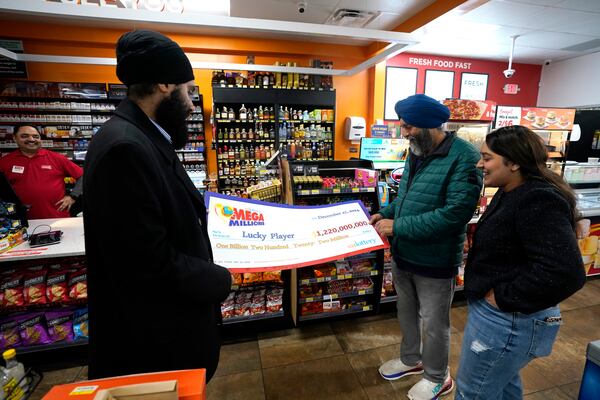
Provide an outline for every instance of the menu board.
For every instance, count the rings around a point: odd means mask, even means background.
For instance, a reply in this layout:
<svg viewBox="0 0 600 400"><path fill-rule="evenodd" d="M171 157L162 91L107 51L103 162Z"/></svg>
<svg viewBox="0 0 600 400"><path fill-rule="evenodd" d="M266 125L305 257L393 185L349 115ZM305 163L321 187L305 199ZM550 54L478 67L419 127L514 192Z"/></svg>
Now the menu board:
<svg viewBox="0 0 600 400"><path fill-rule="evenodd" d="M557 130L572 130L575 116L575 109L543 108L523 107L521 111L521 119L520 124L532 129Z"/></svg>
<svg viewBox="0 0 600 400"><path fill-rule="evenodd" d="M496 113L496 103L492 101L479 101L473 100L451 99L447 99L442 102L450 109L450 120L488 121L493 121Z"/></svg>

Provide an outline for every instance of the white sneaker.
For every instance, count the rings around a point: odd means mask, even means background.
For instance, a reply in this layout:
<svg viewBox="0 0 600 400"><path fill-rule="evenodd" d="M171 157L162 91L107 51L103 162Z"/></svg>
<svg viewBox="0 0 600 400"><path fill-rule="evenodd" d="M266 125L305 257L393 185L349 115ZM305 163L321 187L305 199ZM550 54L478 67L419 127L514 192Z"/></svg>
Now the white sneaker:
<svg viewBox="0 0 600 400"><path fill-rule="evenodd" d="M379 367L379 372L382 377L387 380L394 380L402 378L410 375L421 374L423 373L423 367L421 362L415 366L410 366L406 365L402 362L400 358L396 358L398 359L393 359L386 362Z"/></svg>
<svg viewBox="0 0 600 400"><path fill-rule="evenodd" d="M435 383L423 378L409 390L407 397L411 400L434 400L438 399L442 396L449 394L454 388L454 382L449 373L444 383Z"/></svg>

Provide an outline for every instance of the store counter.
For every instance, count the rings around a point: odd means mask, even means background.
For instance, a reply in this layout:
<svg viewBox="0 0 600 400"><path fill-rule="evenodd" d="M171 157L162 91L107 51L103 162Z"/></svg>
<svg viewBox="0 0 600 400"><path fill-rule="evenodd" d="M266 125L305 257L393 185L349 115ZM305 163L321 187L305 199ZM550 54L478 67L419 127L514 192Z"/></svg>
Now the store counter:
<svg viewBox="0 0 600 400"><path fill-rule="evenodd" d="M11 261L61 257L80 256L85 255L84 233L83 224L83 218L79 217L73 218L41 219L29 220L28 234L37 233L42 233L49 230L61 230L63 233L62 238L60 243L39 247L30 248L29 242L23 243L3 253L0 253L0 262Z"/></svg>

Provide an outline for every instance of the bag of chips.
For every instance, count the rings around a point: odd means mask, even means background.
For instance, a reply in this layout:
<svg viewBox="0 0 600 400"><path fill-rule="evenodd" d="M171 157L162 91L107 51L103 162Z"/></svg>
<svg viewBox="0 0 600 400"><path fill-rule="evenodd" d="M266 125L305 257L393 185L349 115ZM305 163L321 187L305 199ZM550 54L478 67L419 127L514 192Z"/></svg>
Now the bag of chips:
<svg viewBox="0 0 600 400"><path fill-rule="evenodd" d="M263 272L263 281L268 281L281 282L281 271L267 271Z"/></svg>
<svg viewBox="0 0 600 400"><path fill-rule="evenodd" d="M70 276L69 281L69 297L74 300L87 298L87 272L85 268L73 272Z"/></svg>
<svg viewBox="0 0 600 400"><path fill-rule="evenodd" d="M0 349L3 350L10 348L15 348L21 346L21 341L18 328L18 320L14 318L8 318L0 321Z"/></svg>
<svg viewBox="0 0 600 400"><path fill-rule="evenodd" d="M75 340L82 339L86 339L89 337L88 330L88 309L86 308L75 310L73 317L73 331L75 336Z"/></svg>
<svg viewBox="0 0 600 400"><path fill-rule="evenodd" d="M48 333L51 339L52 343L63 341L70 342L74 341L73 324L73 311L68 310L66 311L60 311L46 312L45 315L48 329Z"/></svg>
<svg viewBox="0 0 600 400"><path fill-rule="evenodd" d="M38 267L29 270L25 275L24 280L24 300L26 305L37 304L47 304L46 291L46 280L47 270L43 267Z"/></svg>
<svg viewBox="0 0 600 400"><path fill-rule="evenodd" d="M47 276L46 289L46 297L50 303L63 302L67 302L69 299L68 277L69 271L61 269L58 270L50 271Z"/></svg>
<svg viewBox="0 0 600 400"><path fill-rule="evenodd" d="M51 343L51 340L47 332L43 313L33 313L24 315L18 318L19 323L18 326L19 333L21 340L23 346L41 345Z"/></svg>
<svg viewBox="0 0 600 400"><path fill-rule="evenodd" d="M232 277L232 285L241 285L243 282L243 275L239 273L231 273Z"/></svg>
<svg viewBox="0 0 600 400"><path fill-rule="evenodd" d="M7 277L3 282L0 288L4 293L2 304L5 308L6 307L24 306L23 285L23 272L16 271L15 273Z"/></svg>

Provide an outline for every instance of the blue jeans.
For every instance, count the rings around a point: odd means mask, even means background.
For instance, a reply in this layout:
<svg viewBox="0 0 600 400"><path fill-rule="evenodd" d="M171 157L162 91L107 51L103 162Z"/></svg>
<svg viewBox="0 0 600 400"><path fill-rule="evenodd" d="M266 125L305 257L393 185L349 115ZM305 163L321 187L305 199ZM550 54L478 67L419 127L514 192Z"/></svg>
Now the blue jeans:
<svg viewBox="0 0 600 400"><path fill-rule="evenodd" d="M522 386L519 371L533 359L549 355L562 321L558 305L532 314L512 313L503 312L491 305L484 298L469 303L467 323L464 334L459 368L456 381L457 385L455 400L510 400L523 398Z"/></svg>

